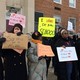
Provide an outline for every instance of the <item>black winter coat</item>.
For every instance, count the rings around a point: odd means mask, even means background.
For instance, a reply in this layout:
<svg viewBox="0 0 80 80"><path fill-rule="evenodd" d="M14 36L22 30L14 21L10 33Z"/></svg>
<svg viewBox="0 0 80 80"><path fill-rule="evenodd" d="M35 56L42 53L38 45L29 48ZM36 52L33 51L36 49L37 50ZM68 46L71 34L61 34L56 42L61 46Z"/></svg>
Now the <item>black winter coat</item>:
<svg viewBox="0 0 80 80"><path fill-rule="evenodd" d="M56 74L59 78L59 80L67 80L67 73L66 62L59 62L57 51L57 49L55 48L59 47L63 46L63 45L67 47L69 47L73 45L74 45L72 40L68 38L69 39L65 39L61 37L54 43L54 41L51 46L53 51L55 55L54 59L55 61L54 65Z"/></svg>
<svg viewBox="0 0 80 80"><path fill-rule="evenodd" d="M20 54L12 49L4 49L2 53L3 53L4 60L4 64L5 76L5 80L28 80L27 77L27 71L26 67L25 54L25 50L23 50L22 54Z"/></svg>
<svg viewBox="0 0 80 80"><path fill-rule="evenodd" d="M2 54L2 50L1 49L2 45L0 43L0 80L3 80L3 65L1 56Z"/></svg>
<svg viewBox="0 0 80 80"><path fill-rule="evenodd" d="M78 38L75 44L76 49L79 61L80 61L80 38Z"/></svg>

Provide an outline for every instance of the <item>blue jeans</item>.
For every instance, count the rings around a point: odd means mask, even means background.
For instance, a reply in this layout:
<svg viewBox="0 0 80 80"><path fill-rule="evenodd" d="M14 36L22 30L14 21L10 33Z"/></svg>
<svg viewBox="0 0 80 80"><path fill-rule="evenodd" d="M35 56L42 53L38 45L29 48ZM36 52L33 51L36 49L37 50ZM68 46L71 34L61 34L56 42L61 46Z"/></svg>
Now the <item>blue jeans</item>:
<svg viewBox="0 0 80 80"><path fill-rule="evenodd" d="M66 64L67 68L67 72L68 80L71 80L72 69L73 65L72 67L72 62L67 62L67 66Z"/></svg>

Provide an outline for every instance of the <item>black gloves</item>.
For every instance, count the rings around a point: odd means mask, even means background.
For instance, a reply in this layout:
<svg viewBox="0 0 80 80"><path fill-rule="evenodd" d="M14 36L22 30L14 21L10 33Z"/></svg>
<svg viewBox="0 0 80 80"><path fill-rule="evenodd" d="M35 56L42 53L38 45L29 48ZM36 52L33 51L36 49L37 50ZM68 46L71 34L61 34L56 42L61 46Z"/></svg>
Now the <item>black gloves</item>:
<svg viewBox="0 0 80 80"><path fill-rule="evenodd" d="M28 43L28 48L32 47L31 46L31 43L29 41Z"/></svg>
<svg viewBox="0 0 80 80"><path fill-rule="evenodd" d="M19 32L18 31L17 36L19 36L24 33L21 32Z"/></svg>
<svg viewBox="0 0 80 80"><path fill-rule="evenodd" d="M0 43L2 43L6 41L6 38L2 37L1 39L0 37Z"/></svg>
<svg viewBox="0 0 80 80"><path fill-rule="evenodd" d="M46 56L41 56L37 59L40 60L44 58L46 58Z"/></svg>

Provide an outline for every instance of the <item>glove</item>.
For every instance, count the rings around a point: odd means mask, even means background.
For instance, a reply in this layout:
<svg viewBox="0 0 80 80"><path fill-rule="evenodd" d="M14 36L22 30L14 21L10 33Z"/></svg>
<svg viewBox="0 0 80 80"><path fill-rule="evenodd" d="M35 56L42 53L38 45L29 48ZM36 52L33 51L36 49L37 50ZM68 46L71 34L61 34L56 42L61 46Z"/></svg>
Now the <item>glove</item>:
<svg viewBox="0 0 80 80"><path fill-rule="evenodd" d="M24 33L21 32L19 32L18 31L17 36L19 36Z"/></svg>
<svg viewBox="0 0 80 80"><path fill-rule="evenodd" d="M3 37L1 38L0 39L0 43L4 43L6 40L7 39Z"/></svg>
<svg viewBox="0 0 80 80"><path fill-rule="evenodd" d="M40 60L45 57L43 56L41 56L37 59Z"/></svg>
<svg viewBox="0 0 80 80"><path fill-rule="evenodd" d="M28 43L28 48L32 47L31 46L31 43L29 41Z"/></svg>

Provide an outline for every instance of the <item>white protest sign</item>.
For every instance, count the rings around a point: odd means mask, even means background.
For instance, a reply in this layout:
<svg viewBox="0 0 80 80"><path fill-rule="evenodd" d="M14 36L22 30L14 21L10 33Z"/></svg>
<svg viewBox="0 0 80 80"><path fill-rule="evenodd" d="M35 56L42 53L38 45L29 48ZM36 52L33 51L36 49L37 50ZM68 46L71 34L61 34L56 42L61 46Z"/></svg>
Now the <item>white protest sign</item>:
<svg viewBox="0 0 80 80"><path fill-rule="evenodd" d="M73 31L73 26L72 22L68 21L68 25L67 30L72 31Z"/></svg>
<svg viewBox="0 0 80 80"><path fill-rule="evenodd" d="M75 47L67 47L65 48L61 47L57 47L57 50L59 61L60 62L73 61L78 60L76 53Z"/></svg>
<svg viewBox="0 0 80 80"><path fill-rule="evenodd" d="M12 13L11 14L11 15L9 19L9 25L13 25L12 26L17 23L20 23L23 27L24 29L25 27L25 23L26 17L20 14Z"/></svg>

